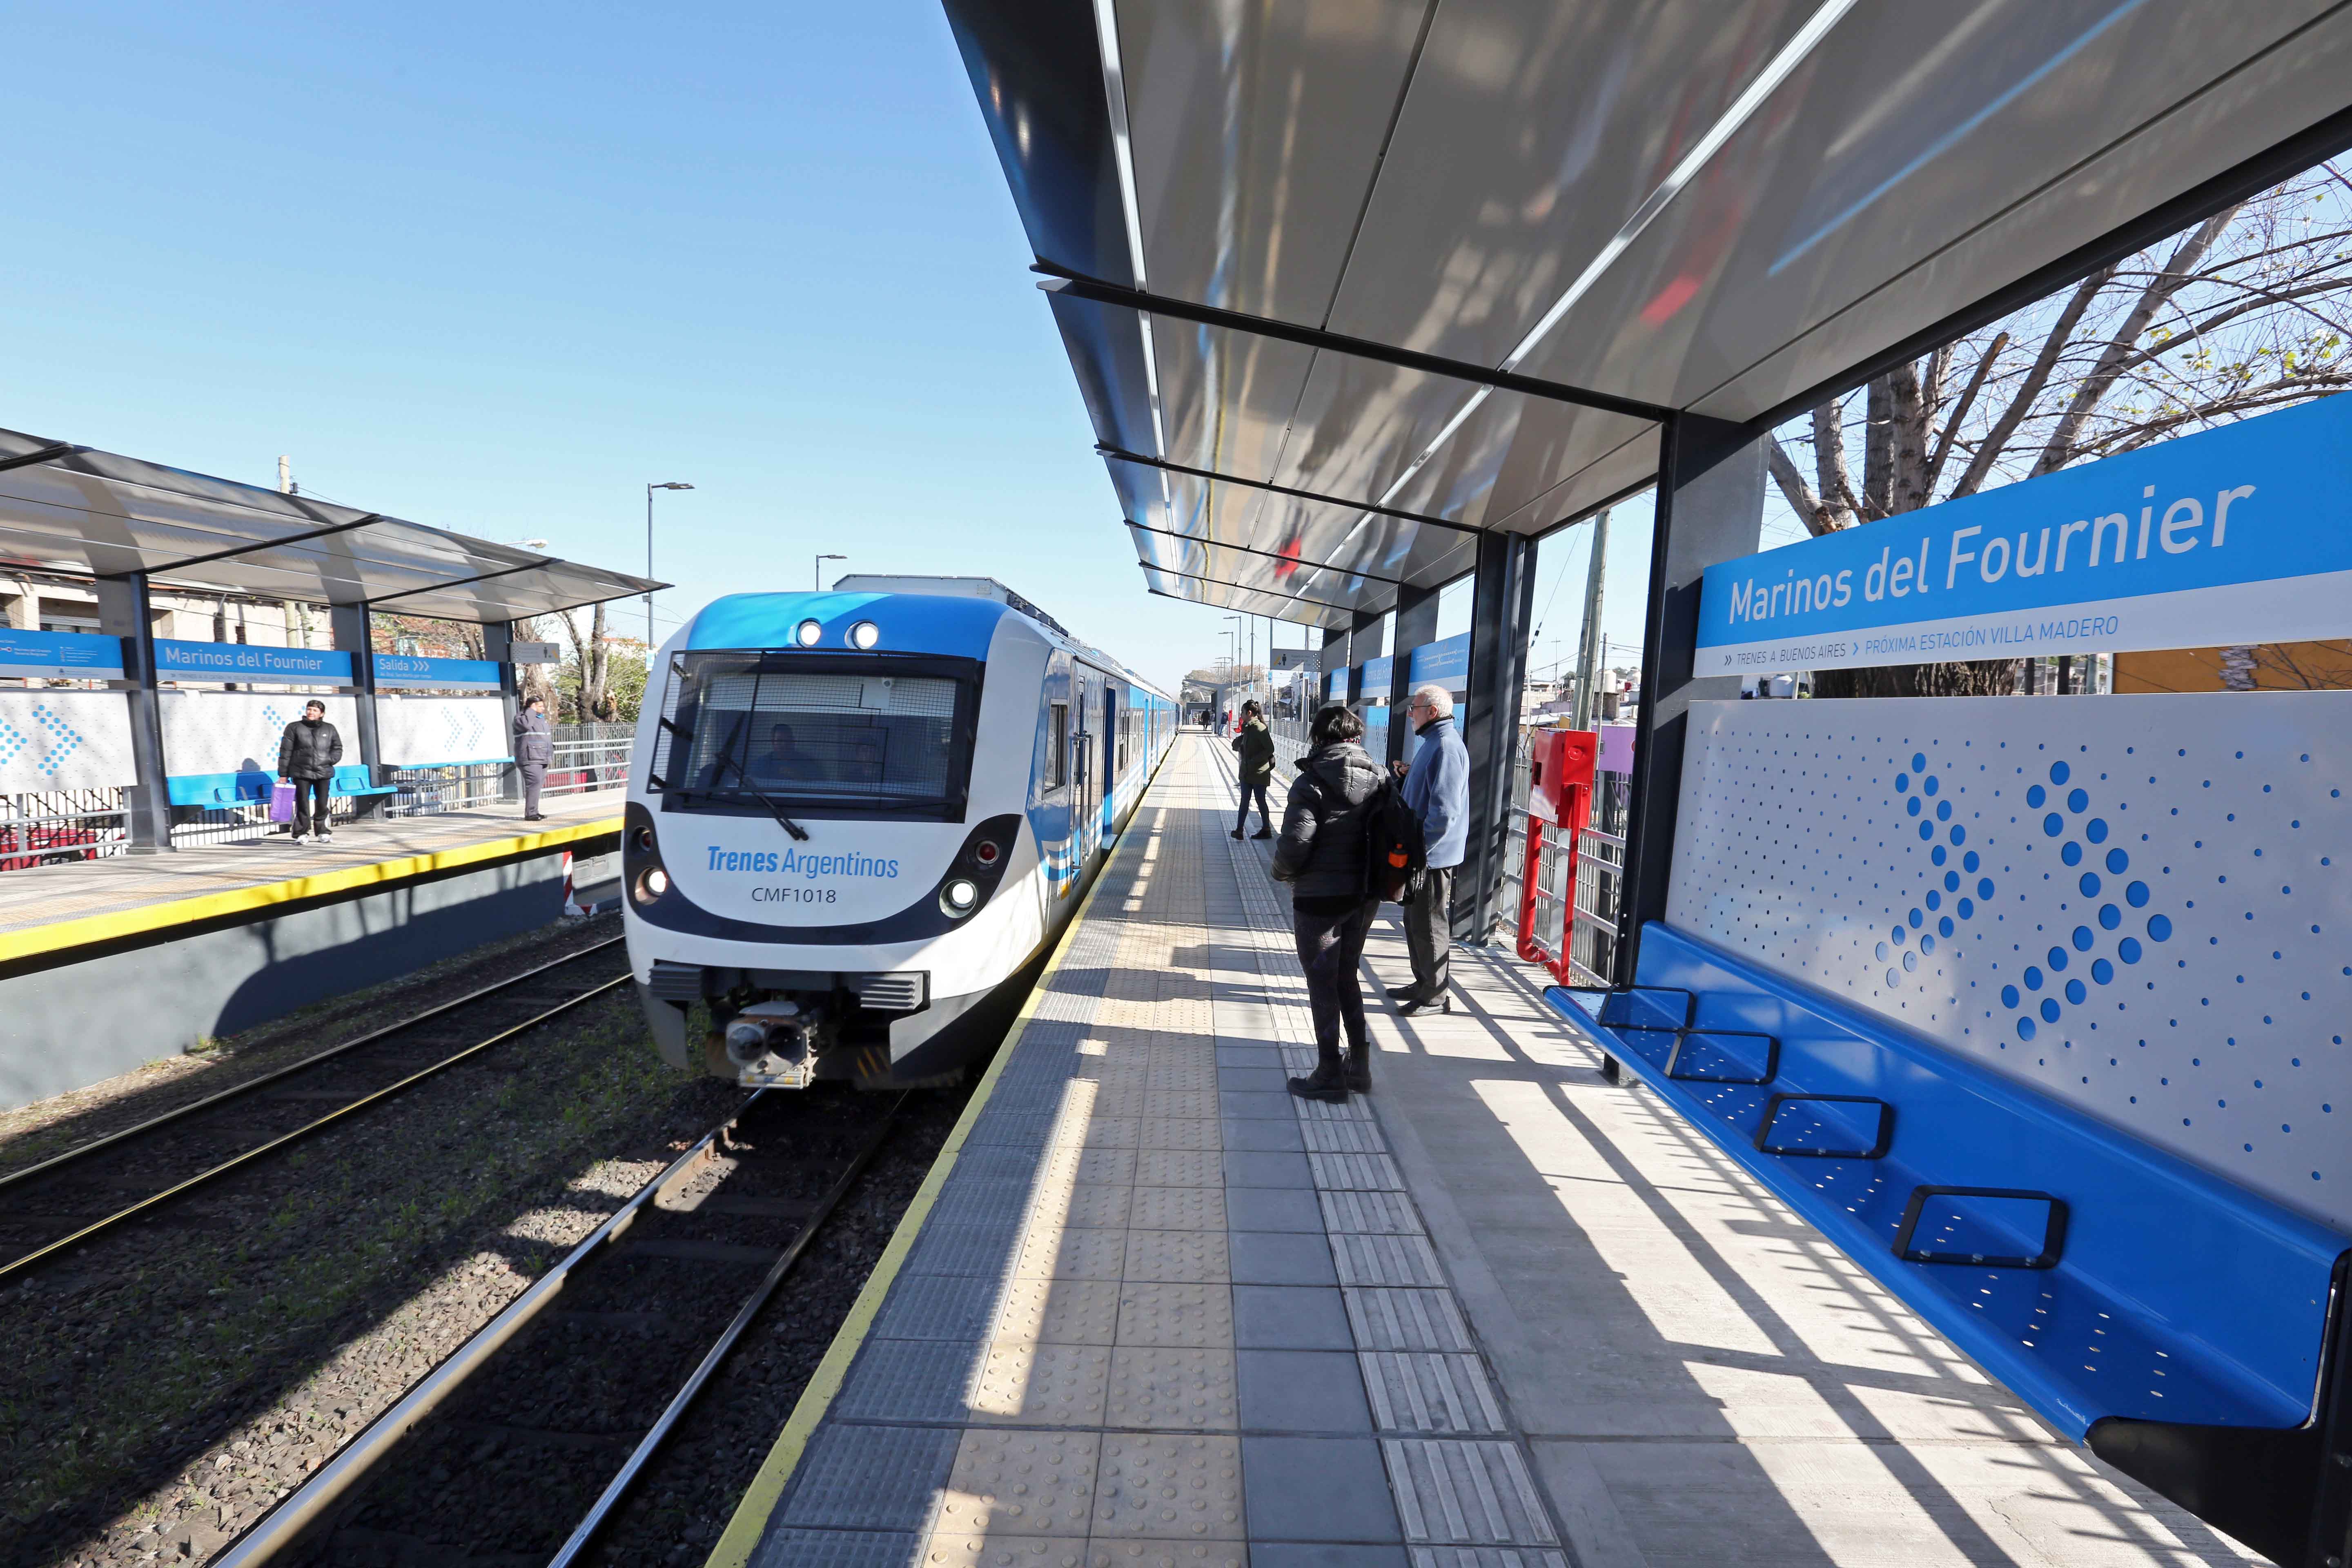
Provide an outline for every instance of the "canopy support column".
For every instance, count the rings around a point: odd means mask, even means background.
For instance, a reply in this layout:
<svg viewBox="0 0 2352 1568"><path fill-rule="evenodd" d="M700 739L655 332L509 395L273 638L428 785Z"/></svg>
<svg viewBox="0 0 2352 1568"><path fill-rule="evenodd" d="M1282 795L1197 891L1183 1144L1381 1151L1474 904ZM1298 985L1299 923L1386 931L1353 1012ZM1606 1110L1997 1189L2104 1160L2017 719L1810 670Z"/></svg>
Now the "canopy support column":
<svg viewBox="0 0 2352 1568"><path fill-rule="evenodd" d="M100 577L93 584L102 632L121 638L131 737L135 780L125 791L129 853L142 855L171 850L171 808L163 737L151 605L145 574L135 573L118 577Z"/></svg>
<svg viewBox="0 0 2352 1568"><path fill-rule="evenodd" d="M512 660L513 622L493 622L483 625L484 657L499 664L500 691L505 725L504 734L511 738L520 707L520 684L517 668ZM500 795L503 800L519 801L522 798L520 769L511 760L502 767ZM648 648L648 669L652 668L654 650Z"/></svg>
<svg viewBox="0 0 2352 1568"><path fill-rule="evenodd" d="M1410 667L1414 650L1436 640L1439 589L1408 587L1401 587L1395 613L1390 701L1388 759L1392 762L1408 760L1409 700L1413 684Z"/></svg>
<svg viewBox="0 0 2352 1568"><path fill-rule="evenodd" d="M1766 479L1763 446L1754 428L1685 413L1662 427L1660 480L1656 494L1625 864L1620 897L1614 982L1629 984L1634 973L1643 926L1665 917L1689 707L1696 700L1737 700L1740 683L1737 677L1694 678L1702 571L1708 565L1753 553L1759 549Z"/></svg>
<svg viewBox="0 0 2352 1568"><path fill-rule="evenodd" d="M330 605L331 633L338 649L349 652L352 668L352 696L356 716L356 741L370 786L387 784L381 745L372 635L372 612L367 605ZM369 810L383 797L371 796L363 804Z"/></svg>
<svg viewBox="0 0 2352 1568"><path fill-rule="evenodd" d="M1508 837L1521 692L1532 605L1536 542L1526 535L1498 531L1480 535L1474 579L1467 699L1459 717L1471 770L1466 855L1454 886L1451 929L1458 940L1482 941L1493 923L1495 907L1508 860Z"/></svg>

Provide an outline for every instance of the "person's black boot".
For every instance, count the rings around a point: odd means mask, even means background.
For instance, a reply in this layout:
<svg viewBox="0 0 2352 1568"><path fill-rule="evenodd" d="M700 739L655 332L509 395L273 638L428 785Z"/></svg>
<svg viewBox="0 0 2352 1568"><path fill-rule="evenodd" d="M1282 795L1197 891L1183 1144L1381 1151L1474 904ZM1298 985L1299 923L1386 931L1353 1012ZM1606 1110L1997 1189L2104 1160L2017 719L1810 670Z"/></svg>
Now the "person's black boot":
<svg viewBox="0 0 2352 1568"><path fill-rule="evenodd" d="M1421 995L1420 988L1417 984L1410 984L1402 986L1387 988L1387 995L1391 1000L1401 1004L1412 1002Z"/></svg>
<svg viewBox="0 0 2352 1568"><path fill-rule="evenodd" d="M1237 828L1230 832L1230 837L1235 839L1242 839L1244 836L1241 829Z"/></svg>
<svg viewBox="0 0 2352 1568"><path fill-rule="evenodd" d="M1347 1089L1353 1094L1370 1094L1371 1087L1370 1053L1367 1047L1350 1049L1347 1054L1343 1069L1344 1079Z"/></svg>
<svg viewBox="0 0 2352 1568"><path fill-rule="evenodd" d="M1270 828L1262 826L1260 830L1249 836L1255 839L1268 839L1275 837Z"/></svg>
<svg viewBox="0 0 2352 1568"><path fill-rule="evenodd" d="M1442 992L1433 996L1411 1000L1400 1005L1398 1011L1400 1016L1413 1016L1425 1012L1433 1011L1448 1015L1452 1012L1450 993Z"/></svg>
<svg viewBox="0 0 2352 1568"><path fill-rule="evenodd" d="M1344 1068L1335 1059L1321 1062L1311 1075L1288 1079L1287 1085L1290 1093L1303 1099L1331 1102L1344 1102L1349 1093Z"/></svg>

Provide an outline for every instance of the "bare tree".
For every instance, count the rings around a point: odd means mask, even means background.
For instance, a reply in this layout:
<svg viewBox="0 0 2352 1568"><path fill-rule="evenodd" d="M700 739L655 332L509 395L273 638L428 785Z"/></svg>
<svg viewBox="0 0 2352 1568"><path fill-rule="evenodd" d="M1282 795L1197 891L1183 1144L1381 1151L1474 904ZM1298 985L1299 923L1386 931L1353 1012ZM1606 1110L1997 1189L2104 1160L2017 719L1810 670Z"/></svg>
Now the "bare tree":
<svg viewBox="0 0 2352 1568"><path fill-rule="evenodd" d="M610 693L611 649L607 635L606 605L601 601L593 606L591 630L583 639L574 609L559 612L574 652L574 708L572 722L610 721L614 709Z"/></svg>
<svg viewBox="0 0 2352 1568"><path fill-rule="evenodd" d="M2333 162L2319 166L1869 383L1791 421L1767 439L1768 470L1795 521L1817 536L2336 392L2352 384L2346 309L2352 284L2352 184ZM2017 690L2021 661L1986 661L1821 673L1814 689L1822 696L1996 693ZM1864 470L1856 485L1848 453L1858 446ZM1791 447L1810 447L1810 463L1801 465Z"/></svg>

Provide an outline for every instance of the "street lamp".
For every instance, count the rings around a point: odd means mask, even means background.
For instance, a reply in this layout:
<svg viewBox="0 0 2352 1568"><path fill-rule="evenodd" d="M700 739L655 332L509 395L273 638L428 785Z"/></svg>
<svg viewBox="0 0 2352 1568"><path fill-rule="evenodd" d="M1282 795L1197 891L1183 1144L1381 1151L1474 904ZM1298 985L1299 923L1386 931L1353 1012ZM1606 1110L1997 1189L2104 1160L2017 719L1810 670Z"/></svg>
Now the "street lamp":
<svg viewBox="0 0 2352 1568"><path fill-rule="evenodd" d="M650 580L654 574L654 491L658 490L690 490L696 487L688 483L671 481L646 484L647 576ZM646 658L649 671L657 641L655 632L653 591L649 588L646 595L647 621Z"/></svg>
<svg viewBox="0 0 2352 1568"><path fill-rule="evenodd" d="M826 560L845 561L849 557L837 553L824 553L815 556L813 570L813 592L822 592L822 563Z"/></svg>

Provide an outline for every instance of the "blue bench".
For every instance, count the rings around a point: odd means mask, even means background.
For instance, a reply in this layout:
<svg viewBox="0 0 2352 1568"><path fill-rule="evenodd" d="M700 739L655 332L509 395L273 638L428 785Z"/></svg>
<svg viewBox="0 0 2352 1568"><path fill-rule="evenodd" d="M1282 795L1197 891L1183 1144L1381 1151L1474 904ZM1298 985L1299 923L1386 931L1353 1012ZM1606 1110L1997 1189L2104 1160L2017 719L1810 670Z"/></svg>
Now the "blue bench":
<svg viewBox="0 0 2352 1568"><path fill-rule="evenodd" d="M2108 1461L2284 1564L2304 1563L2315 1530L2344 1531L2314 1517L2324 1496L2332 1517L2352 1494L2352 1466L2337 1478L2331 1450L2352 1450L2352 1316L2346 1308L2347 1237L1863 1013L1761 970L1668 926L1644 927L1634 988L1606 991L1551 987L1546 999L1882 1283L2059 1428Z"/></svg>
<svg viewBox="0 0 2352 1568"><path fill-rule="evenodd" d="M170 805L195 808L222 808L268 803L277 776L258 769L226 773L169 776L167 782ZM370 799L395 795L395 785L373 785L364 764L347 764L337 767L330 783L330 797Z"/></svg>

